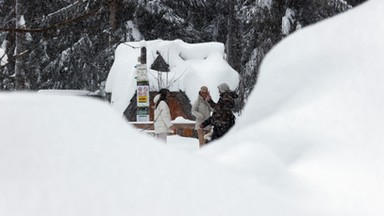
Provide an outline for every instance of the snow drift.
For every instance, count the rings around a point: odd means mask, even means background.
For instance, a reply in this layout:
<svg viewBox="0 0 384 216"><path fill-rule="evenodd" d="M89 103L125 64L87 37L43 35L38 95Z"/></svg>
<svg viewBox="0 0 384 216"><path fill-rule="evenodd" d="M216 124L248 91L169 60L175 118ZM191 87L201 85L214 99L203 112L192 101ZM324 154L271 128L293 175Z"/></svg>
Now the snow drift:
<svg viewBox="0 0 384 216"><path fill-rule="evenodd" d="M73 97L32 94L0 94L0 215L16 216L37 215L41 216L126 215L249 215L278 216L283 215L306 216L378 216L384 214L382 203L384 191L384 137L382 133L384 121L383 75L384 31L384 1L372 0L351 11L295 33L273 49L263 63L258 83L250 98L243 115L227 136L209 145L198 154L175 151L155 140L136 131L107 105L93 100Z"/></svg>
<svg viewBox="0 0 384 216"><path fill-rule="evenodd" d="M258 211L282 214L281 209L276 209L272 203L277 200L283 201L274 188L265 188L250 178L236 175L222 167L191 154L175 150L146 135L141 134L135 129L109 106L99 101L71 96L57 96L41 94L0 94L0 117L1 121L0 128L1 137L0 144L0 215L15 216L29 216L33 215L46 216L122 215L236 215L239 211L254 212L255 207L243 202L246 200L257 200L259 196L263 195L263 205L257 207Z"/></svg>
<svg viewBox="0 0 384 216"><path fill-rule="evenodd" d="M382 60L384 51L384 24L380 20L384 20L384 1L372 0L350 11L300 31L290 36L275 47L265 58L262 65L258 82L241 118L228 136L219 143L209 146L204 153L209 157L240 172L247 172L274 184L281 184L287 175L298 179L301 185L306 185L308 194L298 195L306 207L317 211L316 215L382 215L384 208L381 204L384 199L384 144L384 136L382 132L384 125L384 72L384 64Z"/></svg>

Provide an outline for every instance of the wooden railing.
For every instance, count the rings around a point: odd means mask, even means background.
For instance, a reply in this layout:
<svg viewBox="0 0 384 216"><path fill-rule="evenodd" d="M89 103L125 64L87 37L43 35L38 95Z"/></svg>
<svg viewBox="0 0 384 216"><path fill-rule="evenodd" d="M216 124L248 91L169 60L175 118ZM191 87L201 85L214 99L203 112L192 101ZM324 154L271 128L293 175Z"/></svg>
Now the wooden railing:
<svg viewBox="0 0 384 216"><path fill-rule="evenodd" d="M195 123L173 123L173 124L176 128L176 134L185 137L193 137L197 138L197 133L194 128L195 128ZM130 122L133 126L139 129L141 129L141 131L146 133L153 134L154 132L153 122Z"/></svg>

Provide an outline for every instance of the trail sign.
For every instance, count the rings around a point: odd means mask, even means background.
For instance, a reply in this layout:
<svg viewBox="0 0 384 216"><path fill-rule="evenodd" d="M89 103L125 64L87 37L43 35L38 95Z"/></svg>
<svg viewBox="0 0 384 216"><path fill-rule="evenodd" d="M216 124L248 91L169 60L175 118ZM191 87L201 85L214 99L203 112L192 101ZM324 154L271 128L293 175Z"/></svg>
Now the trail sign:
<svg viewBox="0 0 384 216"><path fill-rule="evenodd" d="M140 62L136 67L137 90L137 99L136 120L138 122L144 122L149 121L149 114L150 98L149 93L150 91L149 86L149 82L147 73L146 56L146 50L145 46L141 48L141 53L139 58Z"/></svg>

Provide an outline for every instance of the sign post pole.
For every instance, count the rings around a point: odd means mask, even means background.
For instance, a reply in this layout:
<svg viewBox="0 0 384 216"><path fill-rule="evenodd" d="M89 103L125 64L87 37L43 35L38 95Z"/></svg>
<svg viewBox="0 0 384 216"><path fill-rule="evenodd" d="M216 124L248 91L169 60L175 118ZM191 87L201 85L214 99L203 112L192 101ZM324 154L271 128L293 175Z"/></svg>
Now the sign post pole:
<svg viewBox="0 0 384 216"><path fill-rule="evenodd" d="M139 58L140 65L139 63L136 67L137 87L137 100L136 121L139 122L148 122L149 120L149 111L150 101L149 92L150 94L148 75L147 76L146 54L146 47L144 46L142 47L141 48L141 54Z"/></svg>

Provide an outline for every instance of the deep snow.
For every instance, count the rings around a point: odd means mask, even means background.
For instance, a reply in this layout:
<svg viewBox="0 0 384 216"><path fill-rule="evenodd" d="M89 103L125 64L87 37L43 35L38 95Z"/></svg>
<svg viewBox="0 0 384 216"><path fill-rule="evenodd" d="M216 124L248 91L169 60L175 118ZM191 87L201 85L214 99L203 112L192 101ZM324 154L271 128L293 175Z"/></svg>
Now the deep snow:
<svg viewBox="0 0 384 216"><path fill-rule="evenodd" d="M257 85L235 127L223 138L196 152L180 151L138 132L107 105L98 101L76 97L35 94L0 94L0 215L22 216L81 215L246 215L279 216L283 215L306 216L380 216L384 214L384 144L384 110L383 84L384 80L384 40L384 2L380 0L371 0L366 3L346 13L294 33L275 47L264 60Z"/></svg>

